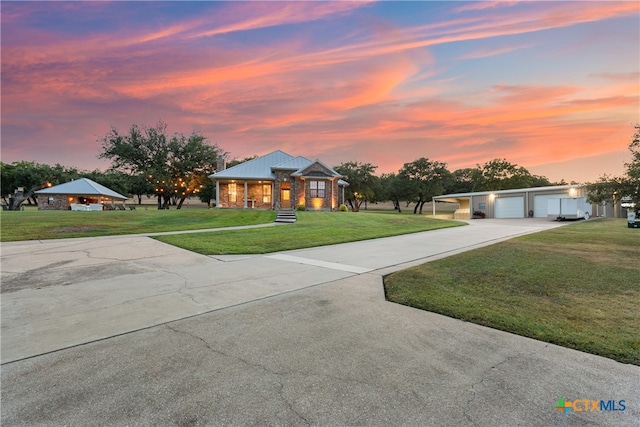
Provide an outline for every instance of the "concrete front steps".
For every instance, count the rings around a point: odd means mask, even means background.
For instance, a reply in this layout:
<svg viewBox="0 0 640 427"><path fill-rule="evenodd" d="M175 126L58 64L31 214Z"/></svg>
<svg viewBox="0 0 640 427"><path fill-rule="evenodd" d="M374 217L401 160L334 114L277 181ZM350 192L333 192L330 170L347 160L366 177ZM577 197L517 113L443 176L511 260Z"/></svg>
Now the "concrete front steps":
<svg viewBox="0 0 640 427"><path fill-rule="evenodd" d="M277 215L275 222L280 223L294 223L296 222L296 218L295 213L292 209L282 209L278 210Z"/></svg>

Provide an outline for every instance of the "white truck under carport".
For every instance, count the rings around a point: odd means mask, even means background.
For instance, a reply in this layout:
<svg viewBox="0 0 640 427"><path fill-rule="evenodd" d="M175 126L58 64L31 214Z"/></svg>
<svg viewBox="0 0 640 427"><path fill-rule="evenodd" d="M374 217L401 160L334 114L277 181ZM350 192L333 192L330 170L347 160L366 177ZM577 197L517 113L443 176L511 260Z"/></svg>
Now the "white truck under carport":
<svg viewBox="0 0 640 427"><path fill-rule="evenodd" d="M592 212L591 204L587 203L585 196L577 198L556 198L548 200L548 218L555 220L576 219L589 219Z"/></svg>

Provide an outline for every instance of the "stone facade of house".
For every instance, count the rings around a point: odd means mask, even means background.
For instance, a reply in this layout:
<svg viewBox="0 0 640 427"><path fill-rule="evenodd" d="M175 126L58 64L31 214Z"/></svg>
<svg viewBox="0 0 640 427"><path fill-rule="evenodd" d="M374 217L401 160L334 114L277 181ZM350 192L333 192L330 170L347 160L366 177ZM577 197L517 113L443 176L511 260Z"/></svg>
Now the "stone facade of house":
<svg viewBox="0 0 640 427"><path fill-rule="evenodd" d="M37 197L38 210L70 210L70 203L68 199L69 196L62 194L38 194Z"/></svg>
<svg viewBox="0 0 640 427"><path fill-rule="evenodd" d="M294 157L278 151L210 176L216 183L217 193L216 206L223 208L295 209L302 208L309 210L336 210L343 201L343 190L347 183L340 180L341 176L335 171L319 161L313 161L300 157ZM277 163L272 165L272 161Z"/></svg>

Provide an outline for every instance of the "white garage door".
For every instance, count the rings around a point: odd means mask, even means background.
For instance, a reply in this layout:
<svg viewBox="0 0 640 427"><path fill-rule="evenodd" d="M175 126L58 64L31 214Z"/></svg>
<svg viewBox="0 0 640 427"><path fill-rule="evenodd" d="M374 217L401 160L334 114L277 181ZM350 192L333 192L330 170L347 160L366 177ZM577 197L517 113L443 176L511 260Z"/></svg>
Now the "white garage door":
<svg viewBox="0 0 640 427"><path fill-rule="evenodd" d="M558 194L554 194L552 195L538 195L534 196L534 208L533 206L534 213L534 217L539 218L546 218L548 215L548 199L555 199L563 197L566 197L566 195Z"/></svg>
<svg viewBox="0 0 640 427"><path fill-rule="evenodd" d="M495 218L524 218L524 197L500 197L495 199Z"/></svg>

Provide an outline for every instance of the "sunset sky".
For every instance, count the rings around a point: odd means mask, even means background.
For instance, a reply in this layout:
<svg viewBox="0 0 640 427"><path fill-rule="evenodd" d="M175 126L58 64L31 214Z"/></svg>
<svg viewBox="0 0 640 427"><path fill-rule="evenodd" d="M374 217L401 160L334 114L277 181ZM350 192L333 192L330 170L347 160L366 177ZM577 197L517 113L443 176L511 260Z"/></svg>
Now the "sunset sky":
<svg viewBox="0 0 640 427"><path fill-rule="evenodd" d="M622 175L634 124L640 122L640 3L606 1L358 2L334 1L320 2L18 2L2 1L1 159L5 163L22 160L76 167L83 170L106 169L110 163L98 159L101 138L112 126L124 132L133 124L150 127L163 120L171 133L200 132L229 153L229 159L265 154L278 149L333 165L352 160L378 165L377 173L395 172L405 163L423 157L446 162L451 171L502 157L552 180L593 181L603 174Z"/></svg>

